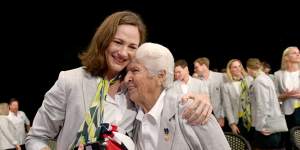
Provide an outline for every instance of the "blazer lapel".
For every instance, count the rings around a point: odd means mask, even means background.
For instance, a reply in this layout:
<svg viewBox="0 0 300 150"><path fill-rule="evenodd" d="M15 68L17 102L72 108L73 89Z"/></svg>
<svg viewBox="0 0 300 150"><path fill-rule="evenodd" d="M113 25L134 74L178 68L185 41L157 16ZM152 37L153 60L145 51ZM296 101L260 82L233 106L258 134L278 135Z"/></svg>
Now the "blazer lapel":
<svg viewBox="0 0 300 150"><path fill-rule="evenodd" d="M176 96L177 94L172 91L168 91L166 95L164 101L164 105L162 114L161 119L159 134L158 144L157 149L161 149L170 150L172 149L173 142L175 142L177 141L174 141L174 137L176 130L176 122L175 117L177 108L175 110L178 100ZM178 92L178 88L175 88L174 92Z"/></svg>
<svg viewBox="0 0 300 150"><path fill-rule="evenodd" d="M95 77L93 77L89 74L85 74L82 81L83 98L84 104L86 108L84 109L88 110L89 107L94 96L95 96L97 89L97 78Z"/></svg>

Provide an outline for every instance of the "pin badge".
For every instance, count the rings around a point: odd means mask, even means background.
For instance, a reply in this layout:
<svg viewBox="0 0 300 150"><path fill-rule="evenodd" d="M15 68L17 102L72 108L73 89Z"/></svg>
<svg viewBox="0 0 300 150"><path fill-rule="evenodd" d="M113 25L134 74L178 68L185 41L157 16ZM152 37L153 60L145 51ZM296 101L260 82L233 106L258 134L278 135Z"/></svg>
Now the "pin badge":
<svg viewBox="0 0 300 150"><path fill-rule="evenodd" d="M169 129L168 128L164 128L164 135L165 133L164 137L165 141L169 141L170 139Z"/></svg>

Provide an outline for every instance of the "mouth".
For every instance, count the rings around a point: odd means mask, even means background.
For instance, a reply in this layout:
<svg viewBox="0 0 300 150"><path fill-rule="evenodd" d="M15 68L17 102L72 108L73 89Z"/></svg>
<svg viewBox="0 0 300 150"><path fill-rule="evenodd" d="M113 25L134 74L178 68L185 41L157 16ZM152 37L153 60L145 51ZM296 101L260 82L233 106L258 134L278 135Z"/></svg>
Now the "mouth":
<svg viewBox="0 0 300 150"><path fill-rule="evenodd" d="M121 65L123 65L126 61L127 63L127 59L122 58L114 55L112 55L113 60L116 64Z"/></svg>
<svg viewBox="0 0 300 150"><path fill-rule="evenodd" d="M132 91L136 88L132 85L127 85L128 92L134 92Z"/></svg>

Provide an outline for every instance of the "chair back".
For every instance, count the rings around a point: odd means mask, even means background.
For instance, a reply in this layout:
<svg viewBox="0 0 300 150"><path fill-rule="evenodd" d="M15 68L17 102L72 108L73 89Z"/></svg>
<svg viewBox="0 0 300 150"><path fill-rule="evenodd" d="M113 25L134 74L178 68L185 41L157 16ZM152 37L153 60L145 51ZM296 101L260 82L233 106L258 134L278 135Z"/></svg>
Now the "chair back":
<svg viewBox="0 0 300 150"><path fill-rule="evenodd" d="M250 144L245 138L240 135L234 134L230 132L226 132L224 133L227 140L232 150L251 150L251 148Z"/></svg>
<svg viewBox="0 0 300 150"><path fill-rule="evenodd" d="M297 126L293 127L290 131L290 139L293 144L293 146L297 148L298 149L300 149L300 126Z"/></svg>

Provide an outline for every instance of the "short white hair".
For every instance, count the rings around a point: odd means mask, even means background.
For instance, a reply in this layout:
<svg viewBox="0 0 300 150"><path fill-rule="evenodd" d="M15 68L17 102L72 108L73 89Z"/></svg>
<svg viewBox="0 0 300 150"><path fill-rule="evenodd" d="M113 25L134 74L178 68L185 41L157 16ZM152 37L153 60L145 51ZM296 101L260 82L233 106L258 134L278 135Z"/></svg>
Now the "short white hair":
<svg viewBox="0 0 300 150"><path fill-rule="evenodd" d="M161 71L164 70L166 71L166 79L163 85L164 88L168 88L173 82L174 59L172 54L169 49L159 44L153 43L149 43L149 42L141 45L138 49L136 53L136 57L134 57L146 67L148 71L156 75Z"/></svg>

